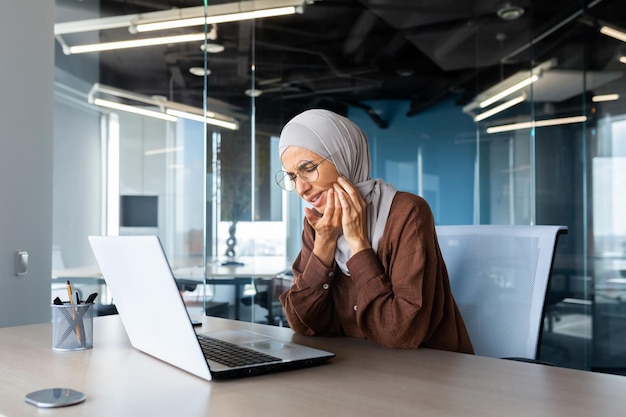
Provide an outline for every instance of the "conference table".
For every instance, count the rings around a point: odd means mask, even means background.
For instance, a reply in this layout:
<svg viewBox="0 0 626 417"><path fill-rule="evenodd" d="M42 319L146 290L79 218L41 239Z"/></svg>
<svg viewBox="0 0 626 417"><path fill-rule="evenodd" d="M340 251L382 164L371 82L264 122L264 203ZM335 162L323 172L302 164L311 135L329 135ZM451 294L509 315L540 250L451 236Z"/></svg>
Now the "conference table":
<svg viewBox="0 0 626 417"><path fill-rule="evenodd" d="M4 328L0 330L0 416L135 416L257 416L261 417L328 416L356 417L381 416L531 416L535 417L548 416L617 416L623 414L626 377L427 349L407 350L388 349L366 340L348 338L306 337L293 334L291 329L211 317L201 317L203 324L199 332L208 329L246 328L337 353L336 357L326 364L307 368L238 379L208 382L131 348L118 315L94 318L94 347L88 350L68 352L52 351L51 346L51 325L47 323ZM64 408L41 409L24 402L25 395L32 391L56 387L70 388L87 394L86 402Z"/></svg>

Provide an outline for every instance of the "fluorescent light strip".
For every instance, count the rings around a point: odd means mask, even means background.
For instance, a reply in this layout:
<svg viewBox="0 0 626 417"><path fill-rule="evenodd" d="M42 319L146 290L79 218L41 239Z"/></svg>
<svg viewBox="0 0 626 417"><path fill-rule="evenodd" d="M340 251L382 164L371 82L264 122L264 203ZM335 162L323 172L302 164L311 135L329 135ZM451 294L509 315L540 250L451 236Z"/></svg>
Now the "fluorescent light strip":
<svg viewBox="0 0 626 417"><path fill-rule="evenodd" d="M597 95L592 97L592 101L595 102L615 101L619 99L619 94L607 94L603 95Z"/></svg>
<svg viewBox="0 0 626 417"><path fill-rule="evenodd" d="M208 24L222 23L229 22L286 15L295 14L298 9L294 6L289 6L270 9L260 10L219 15L203 17L197 17L185 19L170 20L166 21L149 23L137 23L134 29L138 32L143 32L168 29L178 28Z"/></svg>
<svg viewBox="0 0 626 417"><path fill-rule="evenodd" d="M480 108L485 108L503 98L533 83L539 79L539 76L535 74L521 81L497 94L479 103Z"/></svg>
<svg viewBox="0 0 626 417"><path fill-rule="evenodd" d="M121 16L118 16L102 18L88 19L86 20L55 23L54 28L54 34L59 35L75 33L81 33L87 31L92 31L105 30L128 27L129 26L129 22L133 17L137 17L138 15L125 15Z"/></svg>
<svg viewBox="0 0 626 417"><path fill-rule="evenodd" d="M524 101L526 96L523 94L519 96L497 106L491 109L479 114L474 117L474 121L477 122L481 121L503 111L520 103Z"/></svg>
<svg viewBox="0 0 626 417"><path fill-rule="evenodd" d="M113 109L146 116L160 119L173 122L177 122L177 118L175 116L160 112L156 111L149 110L134 106L128 105L123 104L111 101L98 98L95 98L93 102L94 104L99 106Z"/></svg>
<svg viewBox="0 0 626 417"><path fill-rule="evenodd" d="M182 146L176 146L178 147L173 147L157 149L149 150L144 153L146 156L150 156L169 153L182 151L185 148Z"/></svg>
<svg viewBox="0 0 626 417"><path fill-rule="evenodd" d="M166 113L170 115L191 120L207 123L208 124L226 128L232 130L237 130L239 125L235 122L232 122L210 117L203 117L202 115L190 113L178 110L171 109L167 109Z"/></svg>
<svg viewBox="0 0 626 417"><path fill-rule="evenodd" d="M614 38L623 42L626 42L626 33L623 32L608 26L602 26L600 30L601 33Z"/></svg>
<svg viewBox="0 0 626 417"><path fill-rule="evenodd" d="M203 110L199 108L161 99L157 99L147 96L96 83L92 87L87 98L89 102L100 106L147 116L175 122L180 118L190 119L233 130L239 129L239 124L237 120L231 117L210 111L206 111L205 117L202 116ZM129 105L105 99L93 97L97 94L104 94L126 99L136 102L144 103L156 110L151 110L135 105Z"/></svg>
<svg viewBox="0 0 626 417"><path fill-rule="evenodd" d="M190 42L204 40L206 35L203 33L193 34L162 37L133 40L114 42L79 45L71 46L64 48L64 52L66 55L93 52L97 52L117 49L121 49L168 44Z"/></svg>
<svg viewBox="0 0 626 417"><path fill-rule="evenodd" d="M535 127L542 127L566 124L578 123L585 122L588 118L585 116L574 116L565 118L551 119L536 121L518 123L506 125L496 126L491 127L486 130L487 133L498 133L516 130L526 129Z"/></svg>
<svg viewBox="0 0 626 417"><path fill-rule="evenodd" d="M626 56L622 56L619 58L619 62L622 62L620 63L626 64Z"/></svg>

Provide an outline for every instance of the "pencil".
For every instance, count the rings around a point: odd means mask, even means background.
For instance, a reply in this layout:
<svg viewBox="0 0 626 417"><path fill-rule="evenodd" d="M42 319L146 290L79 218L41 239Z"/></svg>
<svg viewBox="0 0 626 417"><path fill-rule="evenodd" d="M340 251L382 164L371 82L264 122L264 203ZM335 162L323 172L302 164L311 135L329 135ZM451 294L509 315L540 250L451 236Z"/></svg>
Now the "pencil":
<svg viewBox="0 0 626 417"><path fill-rule="evenodd" d="M71 304L73 304L73 294L71 284L69 280L66 281L67 290L69 298L70 305Z"/></svg>

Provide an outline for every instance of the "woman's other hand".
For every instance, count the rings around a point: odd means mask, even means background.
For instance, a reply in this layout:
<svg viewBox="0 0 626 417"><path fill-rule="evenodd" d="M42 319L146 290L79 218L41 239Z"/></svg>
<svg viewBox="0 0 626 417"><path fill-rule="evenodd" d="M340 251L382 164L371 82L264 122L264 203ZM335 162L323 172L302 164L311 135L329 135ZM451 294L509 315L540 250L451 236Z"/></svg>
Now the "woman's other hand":
<svg viewBox="0 0 626 417"><path fill-rule="evenodd" d="M344 177L339 177L337 182L334 186L338 202L341 209L341 225L344 236L349 245L352 256L364 249L371 248L371 243L369 240L367 230L367 208L366 203L359 191L351 182Z"/></svg>

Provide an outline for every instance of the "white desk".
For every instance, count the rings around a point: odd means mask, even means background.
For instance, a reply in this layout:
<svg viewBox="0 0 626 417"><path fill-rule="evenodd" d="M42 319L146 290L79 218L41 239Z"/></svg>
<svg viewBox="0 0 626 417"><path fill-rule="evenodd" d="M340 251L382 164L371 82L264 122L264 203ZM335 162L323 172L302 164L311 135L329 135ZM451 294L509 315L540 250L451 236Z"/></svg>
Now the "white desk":
<svg viewBox="0 0 626 417"><path fill-rule="evenodd" d="M225 257L220 257L213 259L208 259L206 272L201 264L191 265L186 261L176 262L172 264L172 269L176 278L185 278L197 280L202 280L205 275L207 279L216 278L243 277L272 278L282 271L291 269L292 262L281 256L256 256L254 257L238 257L234 260L240 264L225 264L230 260Z"/></svg>
<svg viewBox="0 0 626 417"><path fill-rule="evenodd" d="M204 327L227 328L235 323L249 328L267 332L304 344L335 352L337 356L328 365L229 381L206 382L131 348L117 316L107 316L94 319L94 349L75 352L55 352L50 347L50 324L43 324L0 329L0 416L135 416L246 416L273 417L340 416L344 417L393 416L462 416L501 417L505 416L562 417L618 416L623 414L626 378L560 368L425 349L413 350L390 350L366 341L347 338L309 338L293 335L289 329L206 317ZM69 387L84 392L88 397L84 403L66 408L42 410L24 402L24 395L31 391L53 387Z"/></svg>

